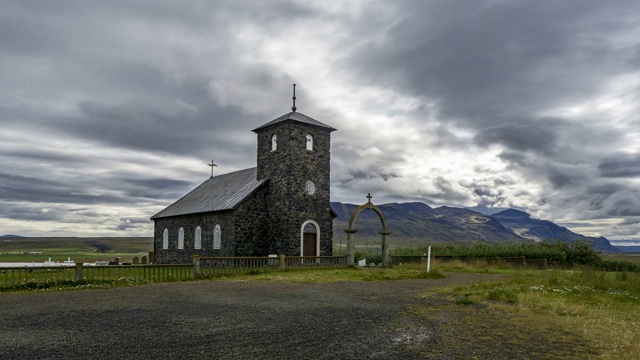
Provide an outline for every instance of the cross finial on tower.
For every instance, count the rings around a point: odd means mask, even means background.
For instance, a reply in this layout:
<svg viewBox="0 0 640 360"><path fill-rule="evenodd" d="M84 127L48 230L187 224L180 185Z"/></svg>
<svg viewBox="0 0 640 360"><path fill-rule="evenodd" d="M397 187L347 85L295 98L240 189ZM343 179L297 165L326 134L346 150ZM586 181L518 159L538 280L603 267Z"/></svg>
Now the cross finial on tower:
<svg viewBox="0 0 640 360"><path fill-rule="evenodd" d="M213 161L212 159L210 164L208 163L207 165L211 167L211 177L213 177L213 167L217 167L218 165L213 162Z"/></svg>
<svg viewBox="0 0 640 360"><path fill-rule="evenodd" d="M295 95L295 90L296 84L293 84L293 98L292 96L293 101L293 105L292 109L294 113L297 109L295 105L296 96Z"/></svg>
<svg viewBox="0 0 640 360"><path fill-rule="evenodd" d="M372 197L370 193L368 193L367 198L368 198L368 202L371 203L371 199Z"/></svg>

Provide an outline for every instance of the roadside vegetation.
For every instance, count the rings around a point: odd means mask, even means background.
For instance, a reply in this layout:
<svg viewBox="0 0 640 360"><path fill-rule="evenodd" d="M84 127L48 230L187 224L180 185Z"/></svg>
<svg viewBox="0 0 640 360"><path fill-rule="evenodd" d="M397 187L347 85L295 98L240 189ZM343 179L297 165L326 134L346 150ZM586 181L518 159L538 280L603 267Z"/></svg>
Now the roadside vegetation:
<svg viewBox="0 0 640 360"><path fill-rule="evenodd" d="M455 261L436 265L440 271L492 271L510 275L507 280L494 283L474 284L443 289L441 293L448 296L453 307L467 307L471 313L477 313L480 307L484 313L508 314L525 328L534 333L539 333L544 336L544 329L549 327L571 333L577 333L589 343L589 348L593 353L587 356L604 359L636 359L640 351L640 323L637 315L640 308L640 272L617 272L596 270L588 266L580 266L570 270L530 270L477 268L465 263ZM483 321L480 316L469 316L467 320L472 324L476 321ZM433 309L423 309L425 317ZM428 297L434 294L423 294Z"/></svg>
<svg viewBox="0 0 640 360"><path fill-rule="evenodd" d="M640 263L629 261L635 257L611 256L605 256L592 248L587 241L576 241L569 243L558 241L543 241L538 243L512 243L500 244L476 243L470 246L438 243L431 244L433 256L464 256L470 258L497 258L524 257L528 259L547 259L548 263L555 264L568 268L578 265L585 265L595 269L607 271L619 271L640 272ZM401 247L392 249L391 255L427 255L428 246L419 247ZM366 253L359 256L366 257Z"/></svg>

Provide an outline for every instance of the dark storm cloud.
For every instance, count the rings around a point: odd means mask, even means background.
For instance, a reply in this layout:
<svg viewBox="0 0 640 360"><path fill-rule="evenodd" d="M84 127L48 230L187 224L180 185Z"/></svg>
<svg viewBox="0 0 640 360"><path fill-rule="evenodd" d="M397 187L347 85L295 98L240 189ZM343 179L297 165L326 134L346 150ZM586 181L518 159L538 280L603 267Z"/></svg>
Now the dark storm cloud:
<svg viewBox="0 0 640 360"><path fill-rule="evenodd" d="M235 132L236 124L241 116L235 111L216 108L202 103L203 108L193 111L178 111L174 113L164 113L152 108L110 106L92 103L80 103L81 114L80 118L69 121L68 131L84 138L90 138L110 146L166 152L174 154L188 154L199 153L217 147L221 150L225 149L236 151L242 148L235 139Z"/></svg>
<svg viewBox="0 0 640 360"><path fill-rule="evenodd" d="M129 183L137 187L144 188L151 188L161 190L161 191L174 190L178 189L181 190L190 188L193 184L191 182L161 178L155 179L122 179L121 182Z"/></svg>
<svg viewBox="0 0 640 360"><path fill-rule="evenodd" d="M511 119L582 98L598 91L603 79L633 68L626 63L630 50L612 43L609 36L625 29L628 23L618 20L628 18L631 8L639 8L637 3L615 3L573 1L542 3L535 1L486 2L479 6L469 6L463 3L438 3L417 1L408 3L404 18L386 34L386 41L361 48L357 60L365 66L359 67L363 80L375 83L382 82L401 91L436 100L442 112L441 118L478 130L478 141L482 144L499 143L515 150L544 150L555 141L554 131L564 131L559 122L550 130L548 119Z"/></svg>
<svg viewBox="0 0 640 360"><path fill-rule="evenodd" d="M0 207L0 217L16 220L41 221L58 221L64 218L64 213L60 211L52 210L54 211L39 209L35 209L32 207L24 207L19 205L11 204L11 206L4 206Z"/></svg>
<svg viewBox="0 0 640 360"><path fill-rule="evenodd" d="M151 221L149 219L133 218L121 218L119 219L119 223L115 228L115 230L122 231L133 229L140 227L141 224L146 225Z"/></svg>
<svg viewBox="0 0 640 360"><path fill-rule="evenodd" d="M600 162L599 169L601 172L604 177L620 178L635 177L640 176L640 154L637 153L633 154L623 154L620 153L616 154L611 154Z"/></svg>
<svg viewBox="0 0 640 360"><path fill-rule="evenodd" d="M528 119L524 119L519 121L504 121L503 123L485 128L479 132L475 139L477 143L484 146L499 143L514 151L531 151L543 153L550 153L554 149L557 136L556 135L559 126L557 122L549 119L534 121Z"/></svg>
<svg viewBox="0 0 640 360"><path fill-rule="evenodd" d="M99 195L83 194L83 189L78 189L77 184L73 184L33 177L29 177L0 173L0 199L7 201L20 201L44 203L87 204L100 203L108 203L112 204L121 203L134 203L137 199L129 199L121 197L108 195Z"/></svg>
<svg viewBox="0 0 640 360"><path fill-rule="evenodd" d="M386 181L392 178L396 178L400 176L392 173L388 173L384 172L384 169L372 169L368 168L367 171L363 170L358 170L354 169L349 171L349 176L354 180L373 179L380 178Z"/></svg>

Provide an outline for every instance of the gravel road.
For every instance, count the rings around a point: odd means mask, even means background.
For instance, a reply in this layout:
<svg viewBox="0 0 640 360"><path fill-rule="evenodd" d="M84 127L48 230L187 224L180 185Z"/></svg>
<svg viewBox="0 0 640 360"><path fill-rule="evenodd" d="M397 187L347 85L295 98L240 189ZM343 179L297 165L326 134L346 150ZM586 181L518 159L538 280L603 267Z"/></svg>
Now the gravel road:
<svg viewBox="0 0 640 360"><path fill-rule="evenodd" d="M454 313L429 319L412 315L416 308L440 306L451 301L441 296L419 296L438 286L499 280L496 275L453 273L444 279L367 282L340 282L325 284L247 281L201 281L155 284L99 290L9 294L0 295L0 359L114 359L118 358L185 359L413 359L485 358L494 357L470 348L461 352L438 348L443 336L440 329L445 322L456 321ZM511 349L504 356L494 355L498 358L531 358L527 349Z"/></svg>

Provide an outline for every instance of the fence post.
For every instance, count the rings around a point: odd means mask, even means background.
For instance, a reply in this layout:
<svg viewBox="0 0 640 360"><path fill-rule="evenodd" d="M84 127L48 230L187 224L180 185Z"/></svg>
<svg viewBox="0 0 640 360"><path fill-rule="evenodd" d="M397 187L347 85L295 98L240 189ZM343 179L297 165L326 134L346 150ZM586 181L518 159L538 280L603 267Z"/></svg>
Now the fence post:
<svg viewBox="0 0 640 360"><path fill-rule="evenodd" d="M279 257L279 270L285 270L286 268L285 255L283 254L281 254L277 257Z"/></svg>
<svg viewBox="0 0 640 360"><path fill-rule="evenodd" d="M75 265L76 269L75 270L75 276L76 280L81 280L83 276L83 263L79 262L76 262Z"/></svg>
<svg viewBox="0 0 640 360"><path fill-rule="evenodd" d="M200 255L196 255L193 255L193 269L194 273L193 274L194 278L198 278L200 274Z"/></svg>

